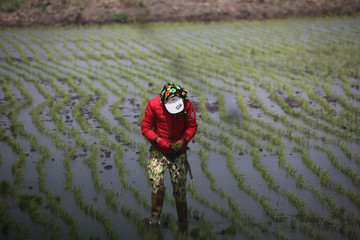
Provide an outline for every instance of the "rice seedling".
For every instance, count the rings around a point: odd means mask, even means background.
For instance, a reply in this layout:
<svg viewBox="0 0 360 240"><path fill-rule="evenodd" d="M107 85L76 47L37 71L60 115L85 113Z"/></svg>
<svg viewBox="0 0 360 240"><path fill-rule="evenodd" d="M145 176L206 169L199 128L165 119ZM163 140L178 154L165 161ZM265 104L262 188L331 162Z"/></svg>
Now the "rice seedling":
<svg viewBox="0 0 360 240"><path fill-rule="evenodd" d="M22 49L19 44L16 43L18 42L12 41L8 38L5 36L4 35L3 40L4 40L10 44L13 45L14 48L19 52L20 56L20 61L25 64L27 65L29 64L29 60L26 58L26 54L24 50L23 51L23 47Z"/></svg>
<svg viewBox="0 0 360 240"><path fill-rule="evenodd" d="M320 177L320 183L325 186L334 190L341 194L345 194L349 200L353 202L354 204L359 206L360 201L359 200L360 198L358 194L351 190L346 190L346 188L341 184L333 181L328 171L321 171L319 166L316 166L315 162L313 160L309 159L308 155L305 151L301 150L295 146L294 145L294 150L296 151L300 151L302 155L302 160L306 162L305 163L314 173Z"/></svg>
<svg viewBox="0 0 360 240"><path fill-rule="evenodd" d="M5 180L2 180L0 183L0 194L4 196L10 193L11 189L11 186L9 182Z"/></svg>
<svg viewBox="0 0 360 240"><path fill-rule="evenodd" d="M351 182L356 186L359 186L360 182L360 176L348 166L338 161L333 152L329 149L324 146L314 146L317 148L323 151L327 154L328 158L332 165L338 169L343 173L350 178Z"/></svg>
<svg viewBox="0 0 360 240"><path fill-rule="evenodd" d="M274 191L278 191L279 189L279 185L275 183L275 181L274 179L269 173L266 169L261 163L259 152L258 150L253 148L252 150L251 148L250 154L252 157L253 165L260 173L267 183L269 188L273 189Z"/></svg>
<svg viewBox="0 0 360 240"><path fill-rule="evenodd" d="M19 208L23 211L28 211L29 214L33 221L42 225L50 230L51 236L52 238L56 239L60 239L59 229L56 222L51 219L47 219L49 218L44 214L41 214L40 209L43 203L43 199L38 195L34 195L22 194L19 196L19 200L18 204Z"/></svg>
<svg viewBox="0 0 360 240"><path fill-rule="evenodd" d="M360 99L359 95L355 95L351 90L349 84L344 83L340 86L342 86L342 88L347 96L352 99L354 99L354 98L358 100Z"/></svg>
<svg viewBox="0 0 360 240"><path fill-rule="evenodd" d="M331 97L332 98L337 100L346 110L351 111L350 115L345 119L352 121L356 121L358 113L359 113L359 108L348 102L345 97L340 95L335 94L331 89L328 84L324 83L321 88L325 91L326 95ZM347 116L346 114L345 116Z"/></svg>
<svg viewBox="0 0 360 240"><path fill-rule="evenodd" d="M17 222L16 220L12 219L12 217L9 212L8 209L9 208L3 200L4 199L0 199L0 222L2 225L1 233L2 232L6 237L11 229L16 232L16 237L19 239L28 239L30 235L30 231L24 225Z"/></svg>
<svg viewBox="0 0 360 240"><path fill-rule="evenodd" d="M18 159L13 163L11 167L11 171L14 177L14 182L16 186L20 186L24 178L23 168L25 167L26 157L26 152L14 138L5 134L6 133L2 133L3 139L5 139L16 153L19 155ZM2 131L0 131L0 132L4 132Z"/></svg>
<svg viewBox="0 0 360 240"><path fill-rule="evenodd" d="M215 180L213 176L211 174L207 169L207 162L206 160L207 156L206 152L205 152L201 149L200 148L199 154L200 160L201 158L201 163L202 171L204 172L210 183L210 186L213 191L216 191Z"/></svg>
<svg viewBox="0 0 360 240"><path fill-rule="evenodd" d="M302 176L301 174L297 176L296 181L296 187L303 188L305 183L305 178L304 180L303 174Z"/></svg>
<svg viewBox="0 0 360 240"><path fill-rule="evenodd" d="M83 162L89 166L91 173L92 178L96 191L99 192L103 190L103 185L100 181L98 174L97 165L97 159L99 155L99 153L97 145L93 144L91 147L91 152L89 157L83 159Z"/></svg>
<svg viewBox="0 0 360 240"><path fill-rule="evenodd" d="M81 189L79 187L75 187L73 190L75 196L75 200L79 207L84 210L86 214L88 214L92 217L94 218L101 223L108 238L111 239L119 239L119 237L114 230L111 225L111 221L110 220L104 213L97 209L92 205L86 202L85 201L82 195Z"/></svg>
<svg viewBox="0 0 360 240"><path fill-rule="evenodd" d="M5 54L5 59L6 63L11 64L9 65L13 64L13 59L12 61L11 55L9 51L2 42L1 44L0 42L0 47Z"/></svg>
<svg viewBox="0 0 360 240"><path fill-rule="evenodd" d="M3 112L9 108L13 105L14 105L16 101L16 97L12 94L10 86L4 81L3 81L1 85L2 89L4 93L4 99L6 102L0 105L0 111Z"/></svg>
<svg viewBox="0 0 360 240"><path fill-rule="evenodd" d="M65 190L70 190L71 188L72 183L73 179L73 171L71 167L71 161L74 157L74 156L76 149L75 147L71 148L70 148L66 154L66 155L62 161L65 169L65 182L64 184Z"/></svg>
<svg viewBox="0 0 360 240"><path fill-rule="evenodd" d="M311 185L305 185L305 180L304 176L300 174L300 175L297 176L296 181L296 186L302 188L304 188L308 190L313 193L315 197L319 199L322 203L326 203L332 213L336 216L338 215L338 208L333 201L333 200L330 195L326 194L323 194L313 186ZM332 181L326 178L328 178L328 172L324 171L321 176L322 176L321 182L322 180L323 184L327 184L327 181ZM299 206L303 206L305 204L301 203L303 204ZM296 170L296 168L294 173L295 174ZM286 165L289 166L289 164ZM295 176L294 175L290 175L293 176Z"/></svg>
<svg viewBox="0 0 360 240"><path fill-rule="evenodd" d="M32 152L27 153L28 146L42 156L37 176L44 180L52 176L41 171L47 167L45 148L37 143L43 134L53 139L51 145L63 153L64 189L69 190L78 185L74 176L75 157L84 159L90 167L83 171L94 172L93 146L107 148L115 152L114 161L122 187L128 191L135 204L150 209L149 200L141 197L143 186L129 181L132 172L126 171L130 161L126 156L138 153L137 162L145 175L147 146L131 137L140 135L139 128L123 111L125 105L136 111L135 122L140 123L149 97L157 94L164 81L180 82L195 98L194 105L197 109L199 128L195 142L200 161L198 166L209 186L199 194L199 185L188 189L194 202L204 208L223 217L230 225L223 231L228 239L236 239L240 233L250 238L263 238L261 228L277 238L284 239L294 236L289 230L299 231L308 238L324 238L322 232L338 231L344 238L355 239L359 231L352 227L358 217L353 209L358 207L359 197L355 189L347 188L342 180L334 181L337 175L323 167L316 158L312 159L314 152L318 150L338 173L343 175L357 187L359 177L355 174L360 161L355 149L358 143L358 96L356 88L357 74L355 65L358 33L354 19L318 19L295 21L239 22L205 25L177 24L157 24L145 31L125 26L117 27L105 26L95 29L39 29L35 31L5 30L5 39L0 38L0 50L4 57L0 64L1 91L8 97L0 105L2 117L11 123L10 130L0 129L0 139L18 156L12 168L18 177L13 189L21 190L24 166L31 158ZM112 185L97 187L102 183L99 177L92 177L94 187L109 208L103 212L103 217L122 208L118 213L130 220L127 226L135 226L138 238L146 238L140 215L136 210L125 205L119 206L114 197L115 190ZM303 215L305 222L299 217L289 217L285 223L269 198L255 188L252 176L241 169L239 164L252 164L276 197L282 196ZM40 184L52 213L73 231L68 232L70 238L80 239L84 229L77 230L74 218L66 213L67 207L60 208L60 198L52 195L48 186ZM222 175L226 182L234 181L239 188L227 193L209 166L213 159L213 151L224 157L216 164L223 164L226 170ZM238 191L246 193L263 211L259 227L248 213L247 203L238 198ZM230 104L225 102L225 93L235 96L242 116L238 119L226 116ZM90 218L100 219L100 201L78 206L82 212L92 212ZM206 229L215 221L205 218L198 236L216 238L219 231ZM33 135L25 128L24 116L30 114L40 136ZM330 219L308 210L307 203L319 202ZM211 202L206 195L210 191L225 200L224 205ZM207 104L215 96L219 112L209 113ZM269 155L276 159L279 169L264 167ZM339 196L345 196L355 207L336 205ZM120 125L114 127L102 112L108 110ZM171 233L176 236L178 230L174 219L170 213ZM301 192L309 192L310 199L300 200ZM33 86L46 101L33 96ZM141 102L138 106L132 99L134 95L141 96ZM320 57L329 52L342 64L336 64L333 57ZM250 155L240 160L234 157L238 153ZM76 121L74 125L65 119L65 114ZM350 162L337 159L342 153ZM297 101L300 107L293 107L289 101ZM252 110L246 101L259 107ZM2 166L7 160L6 155L2 154ZM189 205L190 217L196 217ZM175 207L168 195L165 200ZM268 153L260 154L259 149L265 149ZM308 168L316 177L309 177ZM284 185L294 184L293 190ZM109 139L117 139L121 144L113 142ZM11 232L17 226L12 222ZM43 117L50 116L49 123ZM301 156L301 162L294 161ZM272 226L266 226L270 219ZM55 129L47 128L53 124ZM50 232L52 227L45 227Z"/></svg>
<svg viewBox="0 0 360 240"><path fill-rule="evenodd" d="M346 143L342 142L341 141L340 146L341 148L344 153L349 160L353 159L352 158L352 154L351 150L347 147Z"/></svg>
<svg viewBox="0 0 360 240"><path fill-rule="evenodd" d="M73 238L76 239L82 239L80 235L77 223L74 219L73 216L60 207L60 197L56 196L53 196L50 191L46 191L46 198L49 209L57 216L62 219L65 223L69 225L70 229L70 233Z"/></svg>
<svg viewBox="0 0 360 240"><path fill-rule="evenodd" d="M128 130L132 129L131 128L131 125L128 120L124 117L121 111L117 106L124 100L120 98L120 99L115 102L111 105L111 111L114 115L117 120Z"/></svg>
<svg viewBox="0 0 360 240"><path fill-rule="evenodd" d="M317 165L315 161L311 160L309 157L309 152L300 147L299 147L295 145L293 148L293 150L301 154L302 161L303 161L306 166L318 176L320 176L321 171L320 166Z"/></svg>
<svg viewBox="0 0 360 240"><path fill-rule="evenodd" d="M106 204L110 206L116 213L117 211L117 205L118 205L115 192L108 189L106 189L105 192L105 200Z"/></svg>
<svg viewBox="0 0 360 240"><path fill-rule="evenodd" d="M49 158L51 150L47 147L45 147L41 149L41 155L37 162L36 167L38 174L38 178L39 190L44 193L46 190L46 185L45 181L46 173L43 167L45 163L45 160Z"/></svg>

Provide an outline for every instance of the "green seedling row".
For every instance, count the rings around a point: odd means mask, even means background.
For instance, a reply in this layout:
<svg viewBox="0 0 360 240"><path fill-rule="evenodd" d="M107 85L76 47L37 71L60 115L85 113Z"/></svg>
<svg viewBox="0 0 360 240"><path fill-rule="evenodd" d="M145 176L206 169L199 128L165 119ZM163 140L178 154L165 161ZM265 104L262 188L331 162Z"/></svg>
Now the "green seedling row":
<svg viewBox="0 0 360 240"><path fill-rule="evenodd" d="M148 26L122 25L3 30L0 39L0 86L4 96L0 96L0 140L5 149L0 151L0 173L11 172L12 179L1 179L1 238L11 236L21 239L29 239L40 228L51 238L84 239L120 239L129 237L139 239L157 239L161 236L167 239L267 239L359 239L359 114L359 41L358 17L330 17L324 18L218 23L155 23ZM177 224L176 206L171 193L171 183L167 185L164 210L162 216L168 220L168 226L157 232L148 229L142 220L150 214L150 186L146 174L149 143L141 136L140 125L148 99L159 94L164 82L175 81L188 89L198 117L198 133L190 144L189 159L195 182L187 187L189 222L188 234L180 233ZM31 218L32 224L40 227L29 230L23 226L25 220L12 218L10 214L19 210ZM87 229L80 222L79 213L94 225ZM89 177L84 183L79 172ZM6 154L10 151L16 158L12 159ZM247 201L238 196L246 195Z"/></svg>

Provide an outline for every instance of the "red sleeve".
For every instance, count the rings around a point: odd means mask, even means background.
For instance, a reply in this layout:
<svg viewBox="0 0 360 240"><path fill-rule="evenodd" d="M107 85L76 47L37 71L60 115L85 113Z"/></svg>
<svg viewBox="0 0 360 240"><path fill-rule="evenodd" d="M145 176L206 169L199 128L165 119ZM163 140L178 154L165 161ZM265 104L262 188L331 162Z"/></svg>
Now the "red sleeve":
<svg viewBox="0 0 360 240"><path fill-rule="evenodd" d="M194 137L197 131L196 113L191 102L188 100L187 106L185 110L186 111L185 124L185 131L182 137L186 142L187 143Z"/></svg>
<svg viewBox="0 0 360 240"><path fill-rule="evenodd" d="M152 143L155 143L158 136L154 131L155 122L156 118L155 113L151 106L150 101L148 101L148 103L146 107L144 116L142 122L141 128L141 132L146 139Z"/></svg>

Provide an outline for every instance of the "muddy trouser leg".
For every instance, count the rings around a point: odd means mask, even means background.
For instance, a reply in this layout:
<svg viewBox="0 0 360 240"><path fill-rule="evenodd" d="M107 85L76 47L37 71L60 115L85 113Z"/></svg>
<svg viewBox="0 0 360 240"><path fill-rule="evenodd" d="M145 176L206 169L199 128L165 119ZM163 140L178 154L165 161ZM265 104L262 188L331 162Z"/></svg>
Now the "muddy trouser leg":
<svg viewBox="0 0 360 240"><path fill-rule="evenodd" d="M175 199L176 207L178 216L179 224L180 231L187 232L187 212L186 189L186 178L188 169L187 164L187 156L185 152L179 156L169 167L170 175L173 188L173 195Z"/></svg>
<svg viewBox="0 0 360 240"><path fill-rule="evenodd" d="M152 151L150 159L149 157L148 168L148 176L152 184L152 188L151 199L152 203L151 212L152 218L159 219L162 211L165 191L164 182L164 173L167 167L167 162L159 152L155 151Z"/></svg>
<svg viewBox="0 0 360 240"><path fill-rule="evenodd" d="M164 197L164 193L163 189L161 192L159 189L158 193L154 194L152 191L151 195L152 205L151 210L151 214L153 218L160 218L161 212L162 212Z"/></svg>

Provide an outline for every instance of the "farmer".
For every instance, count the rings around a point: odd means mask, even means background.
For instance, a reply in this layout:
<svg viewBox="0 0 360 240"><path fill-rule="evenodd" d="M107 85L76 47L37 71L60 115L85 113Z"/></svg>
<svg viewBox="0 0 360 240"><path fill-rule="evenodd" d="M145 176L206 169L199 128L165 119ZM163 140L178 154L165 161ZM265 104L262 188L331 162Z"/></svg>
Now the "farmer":
<svg viewBox="0 0 360 240"><path fill-rule="evenodd" d="M196 133L197 129L196 114L191 101L187 99L188 94L187 90L173 83L168 83L164 85L159 96L149 100L145 112L142 122L141 129L143 136L151 143L150 152L150 156L147 169L152 186L151 200L152 204L151 211L151 217L148 224L161 224L160 215L162 210L165 190L164 183L164 174L166 169L169 169L173 190L173 195L175 199L179 225L187 228L187 212L186 189L186 177L189 167L186 150L188 149L187 145Z"/></svg>

